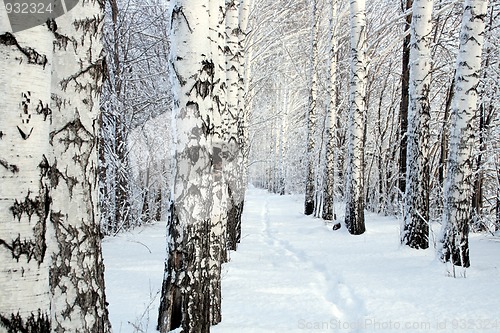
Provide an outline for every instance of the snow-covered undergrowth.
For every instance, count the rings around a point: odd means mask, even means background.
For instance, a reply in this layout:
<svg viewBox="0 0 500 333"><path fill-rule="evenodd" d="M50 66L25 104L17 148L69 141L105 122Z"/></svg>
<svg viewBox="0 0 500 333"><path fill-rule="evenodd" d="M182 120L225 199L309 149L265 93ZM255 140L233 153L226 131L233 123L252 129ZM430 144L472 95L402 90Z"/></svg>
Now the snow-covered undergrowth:
<svg viewBox="0 0 500 333"><path fill-rule="evenodd" d="M399 221L393 218L366 214L367 232L360 236L350 236L345 229L332 231L331 224L302 214L303 196L278 196L256 189L249 189L243 218L242 241L237 252L231 253L231 261L223 267L223 322L211 329L214 333L353 332L500 332L500 287L500 243L490 236L483 234L471 234L471 267L467 271L457 270L455 279L450 277L450 268L436 260L434 249L415 251L399 245ZM106 269L106 284L111 320L115 332L154 332L165 256L165 226L161 223L114 238L107 238L103 244ZM344 212L337 206L339 220Z"/></svg>

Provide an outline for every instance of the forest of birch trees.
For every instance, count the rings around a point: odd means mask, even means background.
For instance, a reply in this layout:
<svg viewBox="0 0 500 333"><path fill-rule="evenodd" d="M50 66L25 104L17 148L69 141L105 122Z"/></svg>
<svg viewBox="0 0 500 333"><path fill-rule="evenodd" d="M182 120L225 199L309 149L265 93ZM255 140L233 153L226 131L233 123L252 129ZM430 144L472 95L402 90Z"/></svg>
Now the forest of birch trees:
<svg viewBox="0 0 500 333"><path fill-rule="evenodd" d="M0 113L0 332L109 332L100 239L155 221L167 221L165 235L168 242L157 329L161 332L209 332L221 319L221 268L240 243L245 191L249 184L281 195L304 193L304 214L329 222L334 230L345 227L353 237L365 233L365 211L399 217L401 245L416 249L434 248L439 259L455 267L470 267L468 236L470 232L493 233L500 229L500 131L499 122L500 44L499 3L485 0L282 0L83 0L74 10L30 29L14 32L4 19L0 25L0 92L4 98ZM334 210L338 201L346 204L342 211ZM438 224L441 233L434 233L429 225Z"/></svg>

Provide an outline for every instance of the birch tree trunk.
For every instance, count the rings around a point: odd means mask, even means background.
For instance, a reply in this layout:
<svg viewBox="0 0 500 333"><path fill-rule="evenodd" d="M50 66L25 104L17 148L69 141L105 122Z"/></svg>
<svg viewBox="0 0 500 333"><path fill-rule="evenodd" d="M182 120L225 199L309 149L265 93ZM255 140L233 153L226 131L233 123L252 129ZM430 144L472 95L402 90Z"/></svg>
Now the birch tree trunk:
<svg viewBox="0 0 500 333"><path fill-rule="evenodd" d="M431 54L430 47L432 27L432 16L433 0L414 0L411 24L409 90L408 124L407 135L407 154L406 181L404 211L404 224L401 234L401 243L417 249L428 249L429 221L429 158L428 153L429 147L429 131L430 109L429 94L431 78Z"/></svg>
<svg viewBox="0 0 500 333"><path fill-rule="evenodd" d="M226 69L227 109L226 126L228 133L226 140L230 145L235 147L232 153L232 162L225 163L224 168L224 173L227 177L228 185L229 204L228 209L228 250L236 250L241 237L241 218L245 189L243 176L245 160L244 154L245 122L244 118L242 101L243 93L240 88L243 81L242 70L243 52L240 41L240 14L241 4L239 0L226 0L226 45L225 49L226 59Z"/></svg>
<svg viewBox="0 0 500 333"><path fill-rule="evenodd" d="M337 14L338 9L337 0L330 0L330 21L329 58L330 63L329 72L330 77L329 86L328 124L327 130L326 163L326 170L324 196L324 200L322 216L323 220L332 220L336 219L334 212L335 173L337 133L336 134L337 108L336 102L337 88L337 51L338 47L337 42Z"/></svg>
<svg viewBox="0 0 500 333"><path fill-rule="evenodd" d="M307 160L305 197L304 214L309 215L313 214L315 206L315 157L315 148L316 140L315 136L316 120L316 107L318 75L317 71L318 43L316 34L317 32L317 0L311 0L311 33L310 68L309 97L307 115L307 146L306 150Z"/></svg>
<svg viewBox="0 0 500 333"><path fill-rule="evenodd" d="M358 235L365 232L364 209L364 137L366 106L366 92L367 80L366 57L366 25L365 0L350 0L351 35L350 84L348 138L348 154L346 184L346 201L345 224L351 234Z"/></svg>
<svg viewBox="0 0 500 333"><path fill-rule="evenodd" d="M92 0L78 4L74 10L50 22L49 27L54 37L54 50L51 87L52 91L52 119L50 137L51 153L49 159L49 174L51 181L52 203L50 219L54 232L56 247L51 255L50 280L51 297L52 329L57 332L109 332L110 328L104 291L104 268L101 249L101 235L97 208L98 198L98 185L97 126L100 110L99 97L102 85L103 63L101 41L104 3Z"/></svg>
<svg viewBox="0 0 500 333"><path fill-rule="evenodd" d="M7 22L0 22L0 93L2 100L0 107L0 216L0 306L0 332L50 332L49 266L50 252L49 218L50 194L47 159L49 149L50 99L50 80L52 60L52 36L46 26L40 26L13 34L8 32Z"/></svg>
<svg viewBox="0 0 500 333"><path fill-rule="evenodd" d="M447 163L447 173L444 192L444 208L441 239L440 258L445 262L450 262L455 266L470 267L470 262L468 241L469 225L472 215L471 201L474 183L474 176L472 170L476 128L474 120L477 111L478 87L481 68L481 57L484 35L486 11L488 2L484 0L465 0L460 37L459 51L456 63L455 88L452 103L449 144L449 153Z"/></svg>
<svg viewBox="0 0 500 333"><path fill-rule="evenodd" d="M174 102L176 160L172 207L168 228L168 258L166 262L159 315L158 328L161 332L166 332L179 328L186 333L210 332L210 300L209 259L210 254L209 237L211 225L213 191L212 186L212 114L212 102L211 95L213 88L214 64L211 58L209 5L204 0L178 0L172 2L171 52L170 56Z"/></svg>
<svg viewBox="0 0 500 333"><path fill-rule="evenodd" d="M12 112L6 112L0 151L2 155L2 172L7 172L8 176L2 175L2 203L6 205L4 218L16 223L5 224L7 229L0 228L1 256L11 251L10 260L2 258L2 265L11 265L6 272L2 267L2 296L0 303L0 332L109 332L110 328L107 313L104 291L104 267L102 262L100 242L101 238L97 215L97 153L96 124L99 114L99 96L102 76L101 35L102 7L96 2L90 1L56 20L47 20L47 26L34 28L14 35L7 33L0 34L1 50L8 61L2 62L1 75L2 89L11 105L6 110L18 110L13 118ZM25 80L11 80L20 73ZM15 144L19 151L12 149L11 144ZM30 44L37 44L38 49L32 48ZM37 50L44 50L46 56Z"/></svg>
<svg viewBox="0 0 500 333"><path fill-rule="evenodd" d="M238 80L238 120L237 125L238 141L238 145L236 157L237 175L238 173L236 188L232 191L235 203L232 216L235 221L232 225L236 226L233 233L236 243L241 242L241 233L242 215L244 207L244 202L248 179L248 159L250 147L249 142L248 127L248 111L247 88L248 74L246 50L247 32L251 0L240 0L239 4L238 23L238 63L239 67Z"/></svg>
<svg viewBox="0 0 500 333"><path fill-rule="evenodd" d="M214 129L213 142L213 198L212 221L210 236L210 300L211 304L210 317L211 324L215 325L222 320L221 311L222 296L221 291L221 275L222 263L227 260L226 242L228 198L226 178L223 171L224 165L230 161L230 157L233 153L227 140L227 129L225 128L224 117L227 117L226 92L225 57L223 47L225 43L225 0L211 0L210 5L210 37L212 58L214 62L214 70L212 98L212 109Z"/></svg>
<svg viewBox="0 0 500 333"><path fill-rule="evenodd" d="M403 43L401 87L401 99L399 121L400 148L399 161L399 170L398 187L401 193L405 193L406 189L407 146L408 111L409 103L409 87L410 65L410 50L411 36L409 33L404 39ZM413 0L402 0L402 9L403 11L411 9L413 4ZM405 32L411 29L412 15L407 15L405 19Z"/></svg>
<svg viewBox="0 0 500 333"><path fill-rule="evenodd" d="M226 138L227 142L239 143L238 131L239 93L239 51L238 28L239 2L235 0L225 0L226 13L225 28L226 41L225 46L226 68L226 94L227 108L225 116L225 127L227 131ZM232 161L224 164L224 174L227 178L228 203L227 250L236 250L237 242L237 199L234 197L237 195L238 169L237 171L236 159Z"/></svg>
<svg viewBox="0 0 500 333"><path fill-rule="evenodd" d="M241 219L245 202L245 197L248 181L248 157L250 153L250 148L248 132L248 115L249 111L248 106L249 102L247 97L248 87L247 83L249 78L249 70L247 67L248 56L246 54L246 48L248 23L250 12L250 4L251 0L240 0L239 13L239 26L238 33L239 51L240 55L238 59L239 65L238 95L239 99L238 120L238 127L239 145L236 164L239 168L239 172L237 193L236 240L238 244L241 240Z"/></svg>

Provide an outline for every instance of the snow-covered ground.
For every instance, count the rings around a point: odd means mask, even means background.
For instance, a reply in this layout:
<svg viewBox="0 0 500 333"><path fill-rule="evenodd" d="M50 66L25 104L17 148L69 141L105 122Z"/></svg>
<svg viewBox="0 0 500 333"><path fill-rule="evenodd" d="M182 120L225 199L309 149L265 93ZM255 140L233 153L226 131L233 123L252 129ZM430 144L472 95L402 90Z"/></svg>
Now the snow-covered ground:
<svg viewBox="0 0 500 333"><path fill-rule="evenodd" d="M103 254L105 266L105 273L106 293L113 333L146 332L156 332L156 326L166 251L166 228L165 223L157 223L112 237L106 237L103 242Z"/></svg>
<svg viewBox="0 0 500 333"><path fill-rule="evenodd" d="M461 270L456 271L457 278L450 278L449 268L436 260L434 249L415 251L399 245L399 223L396 219L370 214L366 216L367 232L360 236L350 236L344 228L333 232L329 223L302 214L303 196L275 196L260 189L249 189L243 218L242 241L237 252L231 252L231 261L223 267L223 321L212 329L213 333L353 332L500 332L500 242L490 236L473 234L470 241L472 266L465 273ZM165 226L161 223L105 240L103 245L106 268L107 293L112 324L115 332L154 332L165 256ZM342 218L343 211L338 207L338 217Z"/></svg>

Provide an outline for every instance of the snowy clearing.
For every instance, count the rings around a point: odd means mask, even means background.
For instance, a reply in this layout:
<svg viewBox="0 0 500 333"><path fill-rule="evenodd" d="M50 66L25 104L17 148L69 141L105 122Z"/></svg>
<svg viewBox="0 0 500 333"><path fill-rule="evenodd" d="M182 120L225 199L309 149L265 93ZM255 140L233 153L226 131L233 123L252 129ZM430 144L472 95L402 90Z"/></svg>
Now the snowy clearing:
<svg viewBox="0 0 500 333"><path fill-rule="evenodd" d="M416 251L399 245L399 221L394 218L366 214L367 232L360 236L350 236L345 229L331 231L331 224L302 214L303 196L279 196L252 187L247 193L242 230L242 241L237 252L231 252L231 261L223 267L223 287L222 323L212 328L213 333L314 332L398 332L500 332L500 288L500 243L486 234L471 234L470 245L472 266L466 272L466 278L449 278L448 267L436 261L434 249ZM106 238L103 245L106 273L107 298L114 332L154 332L165 256L165 227L163 222L112 238ZM343 212L339 208L336 213L341 221ZM458 270L455 274L463 276L463 270Z"/></svg>

